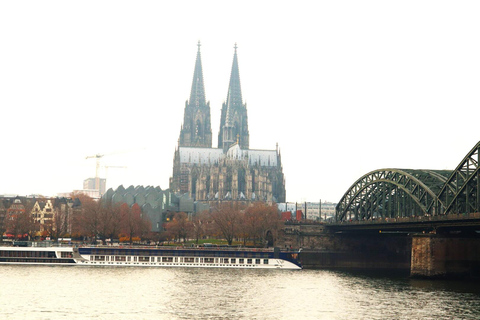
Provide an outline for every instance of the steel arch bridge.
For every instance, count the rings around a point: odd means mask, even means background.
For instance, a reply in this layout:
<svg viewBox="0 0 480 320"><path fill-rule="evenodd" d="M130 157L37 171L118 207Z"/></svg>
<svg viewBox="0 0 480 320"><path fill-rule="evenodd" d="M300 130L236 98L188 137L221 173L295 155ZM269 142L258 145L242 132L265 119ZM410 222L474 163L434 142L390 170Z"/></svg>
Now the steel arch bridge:
<svg viewBox="0 0 480 320"><path fill-rule="evenodd" d="M381 169L370 172L360 178L348 189L339 202L336 208L336 221L356 221L380 218L388 218L411 217L480 212L480 141L462 160L455 170L424 170L402 169Z"/></svg>

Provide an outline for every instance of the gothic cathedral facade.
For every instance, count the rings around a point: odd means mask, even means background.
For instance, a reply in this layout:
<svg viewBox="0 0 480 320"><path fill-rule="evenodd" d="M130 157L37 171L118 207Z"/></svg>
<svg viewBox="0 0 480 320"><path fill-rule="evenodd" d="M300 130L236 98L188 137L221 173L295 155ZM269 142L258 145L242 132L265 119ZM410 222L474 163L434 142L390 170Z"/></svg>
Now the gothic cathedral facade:
<svg viewBox="0 0 480 320"><path fill-rule="evenodd" d="M184 120L181 128L177 147L174 154L173 173L170 179L170 190L181 195L187 194L196 201L214 202L228 200L278 202L285 202L286 198L285 183L281 161L281 157L278 147L274 150L256 150L249 149L249 136L247 110L242 97L236 44L231 72L227 98L222 107L217 149L212 147L212 134L210 116L210 103L206 101L199 42L190 97L185 105Z"/></svg>

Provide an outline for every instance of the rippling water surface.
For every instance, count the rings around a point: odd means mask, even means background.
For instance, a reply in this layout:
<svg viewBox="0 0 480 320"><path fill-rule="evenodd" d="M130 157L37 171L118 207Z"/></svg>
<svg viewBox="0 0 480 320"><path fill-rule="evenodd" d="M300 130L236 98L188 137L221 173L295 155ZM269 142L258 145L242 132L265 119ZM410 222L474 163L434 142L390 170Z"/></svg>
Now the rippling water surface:
<svg viewBox="0 0 480 320"><path fill-rule="evenodd" d="M7 319L480 319L480 293L479 284L459 282L413 280L403 277L357 274L315 270L288 271L280 270L238 270L234 269L156 268L20 266L0 266L0 319Z"/></svg>

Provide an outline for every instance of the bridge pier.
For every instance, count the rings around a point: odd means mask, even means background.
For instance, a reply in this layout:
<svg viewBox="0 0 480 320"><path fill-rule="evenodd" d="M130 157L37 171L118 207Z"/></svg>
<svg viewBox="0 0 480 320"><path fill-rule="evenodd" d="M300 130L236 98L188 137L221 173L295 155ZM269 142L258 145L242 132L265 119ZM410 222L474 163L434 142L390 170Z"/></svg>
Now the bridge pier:
<svg viewBox="0 0 480 320"><path fill-rule="evenodd" d="M372 223L371 228L377 226L377 231L368 229L352 230L356 225L344 227L343 231L316 224L287 224L278 240L277 245L284 247L303 248L300 256L305 268L316 269L351 269L399 271L409 273L413 277L432 278L460 278L474 280L480 280L480 229L475 225L461 229L457 227L437 228L430 227L430 231L420 232L412 232L389 231L386 224L379 226ZM426 229L430 225L418 224Z"/></svg>
<svg viewBox="0 0 480 320"><path fill-rule="evenodd" d="M281 247L303 248L300 257L304 268L311 269L378 270L389 270L408 273L410 269L411 247L411 239L404 234L374 232L370 233L331 233L325 230L323 225L290 224L285 227L282 235L277 243Z"/></svg>
<svg viewBox="0 0 480 320"><path fill-rule="evenodd" d="M412 277L441 278L461 278L480 279L480 239L477 237L456 237L448 235L430 234L417 234L412 236L412 245L411 268L410 273Z"/></svg>

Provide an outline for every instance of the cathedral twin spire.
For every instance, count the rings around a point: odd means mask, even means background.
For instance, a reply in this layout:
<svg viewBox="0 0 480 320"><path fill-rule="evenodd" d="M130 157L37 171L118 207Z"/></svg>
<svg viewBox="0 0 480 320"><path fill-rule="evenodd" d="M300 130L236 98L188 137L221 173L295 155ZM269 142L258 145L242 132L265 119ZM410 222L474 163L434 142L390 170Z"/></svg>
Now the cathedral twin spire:
<svg viewBox="0 0 480 320"><path fill-rule="evenodd" d="M199 42L190 98L186 103L184 118L184 123L180 135L179 142L179 146L202 147L212 148L211 136L210 113L210 104L206 102L200 51L200 42ZM248 149L249 145L248 119L247 114L246 104L243 104L240 81L237 52L237 46L235 43L235 49L226 102L222 104L220 127L218 138L218 148L222 148L226 152L230 146L236 142L244 149Z"/></svg>
<svg viewBox="0 0 480 320"><path fill-rule="evenodd" d="M222 104L221 121L218 139L218 148L223 148L224 152L233 144L237 141L241 148L248 149L249 145L248 119L247 114L246 104L243 104L240 81L237 52L237 47L236 43L234 49L235 49L226 103Z"/></svg>
<svg viewBox="0 0 480 320"><path fill-rule="evenodd" d="M200 41L197 43L198 48L193 78L191 92L189 103L197 106L206 104L205 92L203 78L203 74L201 61L200 46L201 46Z"/></svg>
<svg viewBox="0 0 480 320"><path fill-rule="evenodd" d="M206 102L200 51L200 42L199 42L191 90L190 99L186 102L185 107L183 127L181 129L179 140L179 146L190 147L212 147L212 136L210 116L210 103Z"/></svg>

